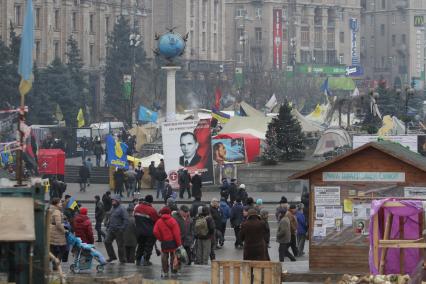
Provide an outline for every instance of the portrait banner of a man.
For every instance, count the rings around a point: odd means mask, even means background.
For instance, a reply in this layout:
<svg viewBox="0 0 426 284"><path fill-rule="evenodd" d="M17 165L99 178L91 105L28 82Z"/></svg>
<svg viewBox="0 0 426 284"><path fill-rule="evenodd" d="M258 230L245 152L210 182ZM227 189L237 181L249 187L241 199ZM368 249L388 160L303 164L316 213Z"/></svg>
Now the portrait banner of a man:
<svg viewBox="0 0 426 284"><path fill-rule="evenodd" d="M203 183L213 183L211 143L210 119L202 119L200 120L191 120L168 122L162 123L162 129L163 151L165 163L165 168L172 186L176 188L177 184L176 176L179 170L185 168L192 175L197 171L201 176Z"/></svg>
<svg viewBox="0 0 426 284"><path fill-rule="evenodd" d="M234 139L212 139L212 148L213 160L215 164L220 164L220 165L224 164L235 163L244 163L246 159L245 147L243 138L236 138Z"/></svg>

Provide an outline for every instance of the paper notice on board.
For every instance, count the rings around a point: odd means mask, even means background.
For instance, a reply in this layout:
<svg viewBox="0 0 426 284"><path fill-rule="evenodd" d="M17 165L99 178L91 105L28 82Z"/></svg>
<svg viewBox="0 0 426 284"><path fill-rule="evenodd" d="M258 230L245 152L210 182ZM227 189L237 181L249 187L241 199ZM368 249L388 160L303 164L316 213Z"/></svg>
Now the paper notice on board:
<svg viewBox="0 0 426 284"><path fill-rule="evenodd" d="M344 199L344 212L347 213L352 212L353 208L353 204L351 199Z"/></svg>
<svg viewBox="0 0 426 284"><path fill-rule="evenodd" d="M327 205L340 205L340 187L338 186L331 186L329 187L316 187L314 188L315 192L314 191L315 204L316 206Z"/></svg>
<svg viewBox="0 0 426 284"><path fill-rule="evenodd" d="M364 203L365 204L354 204L353 207L353 217L356 219L369 219L370 215L371 206L368 202L368 204Z"/></svg>
<svg viewBox="0 0 426 284"><path fill-rule="evenodd" d="M325 218L341 219L342 217L342 206L325 206Z"/></svg>
<svg viewBox="0 0 426 284"><path fill-rule="evenodd" d="M351 226L353 225L352 214L343 214L343 226Z"/></svg>
<svg viewBox="0 0 426 284"><path fill-rule="evenodd" d="M315 226L313 232L313 236L316 237L325 237L326 235L326 228L324 227Z"/></svg>
<svg viewBox="0 0 426 284"><path fill-rule="evenodd" d="M336 227L335 226L335 218L324 218L323 221L323 227L330 228Z"/></svg>
<svg viewBox="0 0 426 284"><path fill-rule="evenodd" d="M325 217L325 207L321 206L317 206L316 209L316 219L321 219Z"/></svg>

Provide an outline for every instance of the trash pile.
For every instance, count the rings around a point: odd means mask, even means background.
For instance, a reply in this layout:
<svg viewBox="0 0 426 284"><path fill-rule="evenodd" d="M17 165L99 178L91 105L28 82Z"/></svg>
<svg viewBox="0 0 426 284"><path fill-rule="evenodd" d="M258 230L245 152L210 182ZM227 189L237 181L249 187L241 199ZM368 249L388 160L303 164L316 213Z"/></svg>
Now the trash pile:
<svg viewBox="0 0 426 284"><path fill-rule="evenodd" d="M386 275L366 275L361 277L345 274L342 278L338 283L339 284L370 284L368 283L375 284L408 284L410 277L407 273L407 275L392 274Z"/></svg>

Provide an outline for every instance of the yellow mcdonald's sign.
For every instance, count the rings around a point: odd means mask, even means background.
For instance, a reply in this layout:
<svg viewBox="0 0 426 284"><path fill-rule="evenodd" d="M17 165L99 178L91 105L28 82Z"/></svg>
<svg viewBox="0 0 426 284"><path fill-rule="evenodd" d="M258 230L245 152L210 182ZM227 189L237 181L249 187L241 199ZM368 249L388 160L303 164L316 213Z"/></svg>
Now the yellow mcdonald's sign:
<svg viewBox="0 0 426 284"><path fill-rule="evenodd" d="M416 15L418 16L414 16L414 26L417 27L423 27L424 25L424 16L422 15Z"/></svg>

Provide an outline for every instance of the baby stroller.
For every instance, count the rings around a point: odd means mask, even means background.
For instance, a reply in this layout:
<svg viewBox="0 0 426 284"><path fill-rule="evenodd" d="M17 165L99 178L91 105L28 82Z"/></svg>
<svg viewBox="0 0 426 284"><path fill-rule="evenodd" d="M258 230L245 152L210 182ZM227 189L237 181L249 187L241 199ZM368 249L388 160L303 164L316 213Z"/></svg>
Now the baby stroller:
<svg viewBox="0 0 426 284"><path fill-rule="evenodd" d="M88 270L92 268L92 263L94 258L99 263L96 267L97 272L103 272L106 262L104 257L101 253L96 250L94 245L90 244L83 243L79 237L76 237L72 232L66 231L66 237L68 246L72 247L72 251L74 258L74 263L70 265L70 270L74 273L78 273L82 270Z"/></svg>

